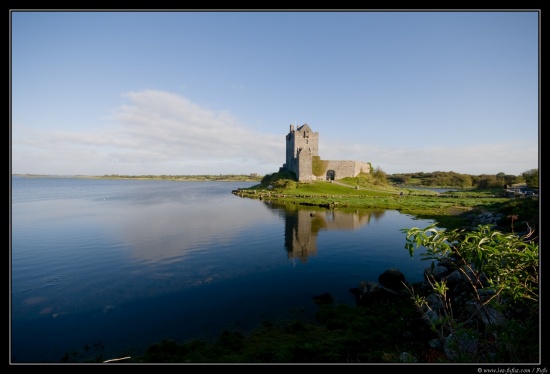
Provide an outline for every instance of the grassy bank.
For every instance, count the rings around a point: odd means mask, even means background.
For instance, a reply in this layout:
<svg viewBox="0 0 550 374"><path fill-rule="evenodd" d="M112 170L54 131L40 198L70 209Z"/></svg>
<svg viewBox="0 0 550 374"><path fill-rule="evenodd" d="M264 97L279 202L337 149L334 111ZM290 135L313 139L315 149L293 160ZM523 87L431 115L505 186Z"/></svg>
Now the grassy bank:
<svg viewBox="0 0 550 374"><path fill-rule="evenodd" d="M276 183L260 184L248 188L233 190L234 194L242 197L291 203L303 205L313 205L332 209L351 208L364 208L397 210L404 214L412 215L420 219L432 219L439 223L440 227L451 229L468 227L474 216L488 212L507 216L512 214L521 213L521 218L514 224L519 225L523 220L538 226L538 199L511 199L504 196L502 189L468 189L439 193L428 190L418 190L411 188L399 188L388 185L361 183L360 178L347 178L338 182L316 181L308 183L300 183L283 179L283 182ZM504 228L508 226L508 222L502 222Z"/></svg>

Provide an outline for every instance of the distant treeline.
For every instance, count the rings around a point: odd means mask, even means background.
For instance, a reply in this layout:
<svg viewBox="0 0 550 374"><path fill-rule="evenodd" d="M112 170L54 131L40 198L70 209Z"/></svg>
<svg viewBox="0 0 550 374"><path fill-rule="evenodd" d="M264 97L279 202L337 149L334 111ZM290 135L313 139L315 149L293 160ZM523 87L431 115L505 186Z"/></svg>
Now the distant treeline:
<svg viewBox="0 0 550 374"><path fill-rule="evenodd" d="M97 178L114 179L143 179L184 181L247 181L256 182L261 180L261 177L254 173L246 175L227 174L211 175L141 175L137 176L113 174L100 176Z"/></svg>
<svg viewBox="0 0 550 374"><path fill-rule="evenodd" d="M508 175L504 173L499 173L495 175L484 174L478 175L461 174L453 172L441 172L439 171L427 173L423 172L398 174L387 175L387 179L390 183L398 185L437 187L477 188L492 188L508 186L519 183L526 183L528 187L538 188L539 184L538 178L539 174L538 169L531 169L519 175Z"/></svg>

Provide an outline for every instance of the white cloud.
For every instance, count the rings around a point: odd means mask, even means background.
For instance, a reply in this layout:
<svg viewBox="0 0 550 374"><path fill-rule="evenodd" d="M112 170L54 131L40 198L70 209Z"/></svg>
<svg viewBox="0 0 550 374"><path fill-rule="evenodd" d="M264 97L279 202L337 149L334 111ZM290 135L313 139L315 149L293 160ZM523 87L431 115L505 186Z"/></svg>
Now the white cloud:
<svg viewBox="0 0 550 374"><path fill-rule="evenodd" d="M260 133L239 123L230 113L213 111L201 107L180 96L162 91L147 90L124 94L130 102L114 110L111 116L107 118L108 124L98 130L87 132L45 131L13 126L13 173L73 174L99 175L113 173L162 174L210 174L263 172L257 169L262 167L242 160L253 160L258 165L264 165L265 172L274 172L284 161L284 135L278 136ZM183 168L189 172L183 173Z"/></svg>

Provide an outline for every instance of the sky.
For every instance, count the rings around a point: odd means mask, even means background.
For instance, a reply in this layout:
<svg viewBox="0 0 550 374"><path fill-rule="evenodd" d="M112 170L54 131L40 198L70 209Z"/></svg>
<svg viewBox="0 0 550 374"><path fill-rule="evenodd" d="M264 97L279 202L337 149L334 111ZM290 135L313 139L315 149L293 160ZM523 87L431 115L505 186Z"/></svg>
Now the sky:
<svg viewBox="0 0 550 374"><path fill-rule="evenodd" d="M319 135L319 156L325 160L353 160L367 162L388 174L442 171L474 175L503 173L514 176L540 166L540 12L536 10L518 11L178 11L10 11L11 63L10 165L12 174L81 175L165 175L272 174L285 163L285 139L291 127L306 124Z"/></svg>

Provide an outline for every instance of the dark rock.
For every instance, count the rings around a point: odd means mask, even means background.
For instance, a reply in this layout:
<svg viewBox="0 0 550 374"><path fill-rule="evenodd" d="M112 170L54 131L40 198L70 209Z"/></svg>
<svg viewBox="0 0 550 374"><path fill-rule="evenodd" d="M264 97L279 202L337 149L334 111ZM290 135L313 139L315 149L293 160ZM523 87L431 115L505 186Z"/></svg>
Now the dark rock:
<svg viewBox="0 0 550 374"><path fill-rule="evenodd" d="M424 270L424 276L426 280L435 281L439 282L444 278L450 274L452 270L451 270L447 267L438 265L433 268L429 267Z"/></svg>
<svg viewBox="0 0 550 374"><path fill-rule="evenodd" d="M384 287L396 291L402 290L404 287L405 277L401 271L394 268L392 268L387 270L379 276L379 283Z"/></svg>
<svg viewBox="0 0 550 374"><path fill-rule="evenodd" d="M399 293L391 289L385 287L377 283L373 282L361 282L358 288L352 288L348 290L355 295L356 305L361 306L368 306L374 303L379 302L383 300L393 300L399 298Z"/></svg>

